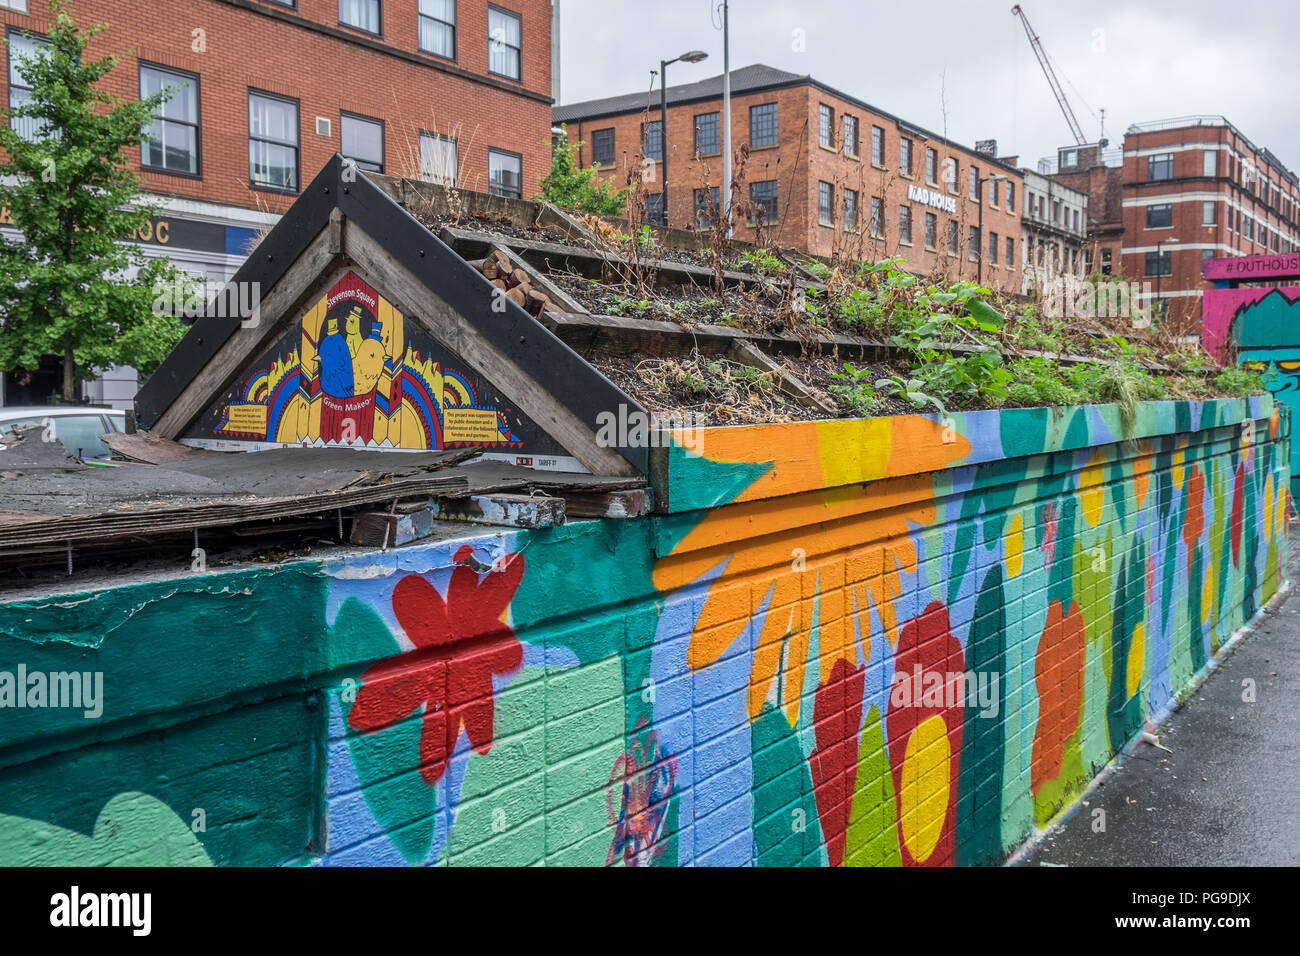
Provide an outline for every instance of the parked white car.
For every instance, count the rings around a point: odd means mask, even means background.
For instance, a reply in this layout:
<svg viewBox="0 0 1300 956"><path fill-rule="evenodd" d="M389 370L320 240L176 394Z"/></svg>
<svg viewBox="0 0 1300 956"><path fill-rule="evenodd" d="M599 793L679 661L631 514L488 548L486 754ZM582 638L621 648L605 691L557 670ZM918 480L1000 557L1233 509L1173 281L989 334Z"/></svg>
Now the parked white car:
<svg viewBox="0 0 1300 956"><path fill-rule="evenodd" d="M104 461L110 459L112 454L108 445L101 440L100 435L125 431L125 412L118 409L83 406L0 406L0 437L19 426L48 425L52 427L54 436L62 443L69 453L88 461Z"/></svg>

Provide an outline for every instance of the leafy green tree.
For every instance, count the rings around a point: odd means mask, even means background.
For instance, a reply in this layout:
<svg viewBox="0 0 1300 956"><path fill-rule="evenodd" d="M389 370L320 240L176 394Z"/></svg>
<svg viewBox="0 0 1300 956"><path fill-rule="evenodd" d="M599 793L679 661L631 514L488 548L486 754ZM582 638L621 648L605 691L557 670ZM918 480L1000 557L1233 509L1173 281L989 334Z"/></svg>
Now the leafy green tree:
<svg viewBox="0 0 1300 956"><path fill-rule="evenodd" d="M0 244L0 368L37 368L43 355L54 354L63 358L62 398L73 401L76 384L112 365L130 365L145 376L157 367L185 330L178 317L153 309L159 287L175 286L181 272L164 259L149 259L137 243L119 241L134 234L157 210L141 195L139 178L128 165L124 150L140 145L146 129L171 91L127 103L97 85L119 62L115 56L87 61L86 48L103 24L82 31L64 9L63 0L50 0L53 28L38 55L18 57L17 70L31 90L26 102L5 111L0 132L0 201L21 237Z"/></svg>
<svg viewBox="0 0 1300 956"><path fill-rule="evenodd" d="M577 154L583 143L568 143L567 126L563 126L564 133L554 144L551 171L539 182L543 192L536 198L551 202L563 208L611 216L622 216L629 188L611 192L609 182L598 181L599 164L584 169L579 167Z"/></svg>

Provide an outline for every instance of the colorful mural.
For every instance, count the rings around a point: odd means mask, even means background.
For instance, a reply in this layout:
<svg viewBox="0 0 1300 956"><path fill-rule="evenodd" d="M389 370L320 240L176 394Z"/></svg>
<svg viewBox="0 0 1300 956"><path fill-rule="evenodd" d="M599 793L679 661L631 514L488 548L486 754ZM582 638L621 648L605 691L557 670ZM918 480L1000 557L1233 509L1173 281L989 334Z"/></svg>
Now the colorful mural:
<svg viewBox="0 0 1300 956"><path fill-rule="evenodd" d="M341 276L304 314L187 433L188 443L218 448L249 448L284 445L342 445L388 449L425 450L477 445L513 457L526 454L555 455L560 446L515 408L462 359L445 349L353 271Z"/></svg>
<svg viewBox="0 0 1300 956"><path fill-rule="evenodd" d="M106 720L131 732L87 734L83 713L45 709L0 724L0 863L65 860L338 865L974 865L998 863L1064 807L1274 594L1283 580L1289 507L1289 423L1267 396L1246 400L1146 403L1128 435L1114 406L1028 410L707 429L695 449L665 448L655 470L659 513L649 518L582 521L538 531L466 529L462 537L333 561L224 572L0 605L0 671L102 670ZM238 650L210 635L238 620ZM134 807L147 824L106 833Z"/></svg>
<svg viewBox="0 0 1300 956"><path fill-rule="evenodd" d="M1203 343L1205 348L1221 362L1235 356L1237 363L1262 371L1266 386L1279 402L1295 413L1300 407L1300 287L1278 288L1239 288L1210 290L1205 293L1203 309ZM1300 458L1292 457L1291 469L1293 483L1300 474ZM1300 454L1294 447L1293 456Z"/></svg>

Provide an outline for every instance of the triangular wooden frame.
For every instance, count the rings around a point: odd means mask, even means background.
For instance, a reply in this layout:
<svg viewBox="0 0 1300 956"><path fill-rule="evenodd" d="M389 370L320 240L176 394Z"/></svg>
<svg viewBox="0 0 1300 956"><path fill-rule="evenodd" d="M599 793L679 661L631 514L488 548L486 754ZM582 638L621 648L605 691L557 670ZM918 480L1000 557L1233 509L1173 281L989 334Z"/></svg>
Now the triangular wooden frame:
<svg viewBox="0 0 1300 956"><path fill-rule="evenodd" d="M638 475L647 471L647 448L615 445L598 440L602 422L649 418L647 411L514 302L496 295L494 286L350 163L336 154L230 280L234 284L259 284L260 314L256 325L222 315L214 303L143 386L136 398L137 426L165 438L177 438L238 379L247 364L263 352L340 267L349 266L380 287L393 304L435 339L473 364L569 454L595 475Z"/></svg>

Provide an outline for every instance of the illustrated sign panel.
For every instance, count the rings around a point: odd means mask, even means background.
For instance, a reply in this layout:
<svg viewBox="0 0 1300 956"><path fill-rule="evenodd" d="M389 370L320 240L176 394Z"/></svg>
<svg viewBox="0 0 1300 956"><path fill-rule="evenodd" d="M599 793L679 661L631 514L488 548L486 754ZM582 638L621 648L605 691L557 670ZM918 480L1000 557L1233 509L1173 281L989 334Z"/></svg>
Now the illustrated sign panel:
<svg viewBox="0 0 1300 956"><path fill-rule="evenodd" d="M319 447L338 445L396 450L431 450L471 446L484 446L485 455L535 467L585 471L561 447L474 369L408 318L354 272L347 273L303 314L298 322L195 422L183 440L188 444L217 449L241 450L299 445Z"/></svg>

